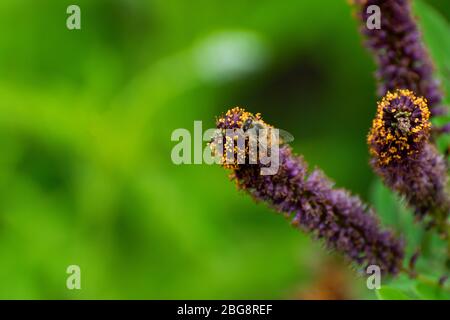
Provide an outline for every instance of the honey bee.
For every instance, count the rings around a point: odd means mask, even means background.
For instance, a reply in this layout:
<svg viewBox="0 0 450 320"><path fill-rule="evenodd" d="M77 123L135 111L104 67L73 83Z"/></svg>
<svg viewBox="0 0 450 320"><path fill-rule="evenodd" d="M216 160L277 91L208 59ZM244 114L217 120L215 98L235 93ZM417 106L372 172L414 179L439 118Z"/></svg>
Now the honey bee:
<svg viewBox="0 0 450 320"><path fill-rule="evenodd" d="M225 166L232 168L237 168L237 164L244 163L248 160L252 163L257 163L262 159L266 159L272 155L274 151L277 152L279 145L285 144L293 141L294 139L292 135L286 131L275 128L262 120L260 114L252 114L239 107L235 107L227 112L225 115L218 119L218 128L214 133L209 144L214 155L218 155L222 159L222 163L226 162Z"/></svg>
<svg viewBox="0 0 450 320"><path fill-rule="evenodd" d="M242 126L242 130L245 132L250 131L248 130L254 129L257 134L259 135L259 131L262 129L272 130L275 129L278 131L279 135L278 144L284 144L292 142L294 138L290 133L284 130L276 128L271 127L261 120L258 119L253 116L249 116L245 121Z"/></svg>

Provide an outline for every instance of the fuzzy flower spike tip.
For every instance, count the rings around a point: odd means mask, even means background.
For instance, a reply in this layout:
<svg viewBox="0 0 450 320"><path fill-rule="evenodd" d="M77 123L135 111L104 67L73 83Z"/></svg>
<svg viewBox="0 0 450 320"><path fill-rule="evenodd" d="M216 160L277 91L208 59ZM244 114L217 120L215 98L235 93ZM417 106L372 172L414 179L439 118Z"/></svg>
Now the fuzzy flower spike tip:
<svg viewBox="0 0 450 320"><path fill-rule="evenodd" d="M425 98L417 97L409 90L398 90L387 93L378 104L377 112L368 136L368 143L371 156L371 164L377 174L381 177L385 184L397 192L406 199L409 205L414 208L418 218L422 219L427 215L430 219L431 225L441 226L443 233L450 206L450 201L446 191L447 179L447 165L433 144L429 142L431 125L430 120L430 112Z"/></svg>

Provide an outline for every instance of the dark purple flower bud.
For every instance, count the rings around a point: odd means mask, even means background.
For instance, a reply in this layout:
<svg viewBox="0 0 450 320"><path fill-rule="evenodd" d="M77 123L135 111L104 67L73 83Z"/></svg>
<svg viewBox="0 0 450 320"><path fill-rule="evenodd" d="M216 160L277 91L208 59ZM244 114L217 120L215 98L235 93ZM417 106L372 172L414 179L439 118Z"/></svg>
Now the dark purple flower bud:
<svg viewBox="0 0 450 320"><path fill-rule="evenodd" d="M365 267L369 265L378 265L383 273L397 274L401 267L404 254L404 242L396 238L392 232L381 230L379 222L373 209L364 204L358 196L353 196L344 189L333 188L333 182L324 175L322 171L315 169L308 173L307 164L302 157L295 156L288 145L282 144L279 149L279 169L276 175L261 175L262 163L250 164L238 164L233 167L232 178L237 182L237 186L251 195L254 199L264 202L291 220L292 224L309 233L315 238L323 240L328 248L342 253L350 260ZM220 130L239 128L241 130L249 118L253 120L254 116L240 108L234 108L218 119L217 126ZM213 150L219 146L212 144Z"/></svg>
<svg viewBox="0 0 450 320"><path fill-rule="evenodd" d="M392 93L388 92L378 104L377 113L368 136L368 144L372 158L371 164L377 174L381 177L385 184L405 197L410 206L414 208L418 217L423 218L427 213L435 224L444 224L450 208L450 200L446 192L447 178L447 166L443 158L438 152L433 144L429 143L430 131L429 111L425 99L415 96L410 90L398 90Z"/></svg>
<svg viewBox="0 0 450 320"><path fill-rule="evenodd" d="M443 287L447 281L448 279L448 275L444 275L440 277L438 281L438 285L441 287Z"/></svg>
<svg viewBox="0 0 450 320"><path fill-rule="evenodd" d="M437 115L438 109L442 102L442 93L438 83L433 76L433 65L421 40L421 35L412 14L410 0L353 0L358 6L358 15L362 23L360 29L366 40L366 45L373 53L378 66L377 74L378 84L378 93L380 97L391 91L398 89L408 89L427 99L433 115ZM370 29L365 25L371 13L366 11L370 5L376 5L380 8L381 18L381 29Z"/></svg>

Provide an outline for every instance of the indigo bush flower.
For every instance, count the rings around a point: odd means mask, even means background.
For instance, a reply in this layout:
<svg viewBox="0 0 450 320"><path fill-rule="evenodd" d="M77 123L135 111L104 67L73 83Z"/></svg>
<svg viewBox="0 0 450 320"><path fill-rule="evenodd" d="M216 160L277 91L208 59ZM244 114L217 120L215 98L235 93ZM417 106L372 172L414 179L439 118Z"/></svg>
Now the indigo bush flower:
<svg viewBox="0 0 450 320"><path fill-rule="evenodd" d="M421 39L421 35L413 16L409 0L354 0L358 5L358 15L362 23L360 28L362 33L366 38L366 45L373 53L378 66L376 77L378 81L378 96L383 96L389 91L397 89L408 89L427 99L433 115L443 114L446 110L441 106L442 100L442 93L436 80L433 76L433 66ZM366 9L372 5L377 5L381 11L381 29L370 29L365 25L370 14Z"/></svg>
<svg viewBox="0 0 450 320"><path fill-rule="evenodd" d="M450 201L446 192L447 178L447 165L433 144L429 143L430 131L430 115L425 98L417 97L409 90L397 90L392 93L388 92L378 104L377 113L368 136L368 144L372 158L371 164L377 174L381 177L385 184L405 197L410 206L414 207L418 218L423 218L426 214L430 215L434 223L442 223L446 218L450 209Z"/></svg>
<svg viewBox="0 0 450 320"><path fill-rule="evenodd" d="M251 164L236 164L230 168L233 170L232 177L237 183L238 188L247 192L256 200L266 202L269 206L282 213L291 220L292 224L309 233L318 239L324 240L327 248L339 251L352 261L360 265L367 266L373 264L378 265L383 273L397 274L401 267L404 254L404 246L403 241L396 238L391 231L382 231L373 209L364 204L357 196L353 196L345 190L333 188L333 182L328 178L319 169L315 169L308 173L307 164L302 157L294 155L288 145L282 144L279 149L279 169L276 175L260 175L261 163ZM230 110L217 120L217 128L221 131L228 129L241 129L249 123L248 119L258 118L258 123L263 123L259 115L255 116L237 107ZM211 148L214 150L220 147L216 142L211 142Z"/></svg>

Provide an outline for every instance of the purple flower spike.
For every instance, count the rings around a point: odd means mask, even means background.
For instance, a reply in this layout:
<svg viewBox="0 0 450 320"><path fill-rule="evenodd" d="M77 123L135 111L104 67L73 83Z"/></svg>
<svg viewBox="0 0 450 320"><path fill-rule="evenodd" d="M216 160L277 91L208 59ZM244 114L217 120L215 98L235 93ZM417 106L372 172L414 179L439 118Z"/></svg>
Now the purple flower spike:
<svg viewBox="0 0 450 320"><path fill-rule="evenodd" d="M417 97L409 90L398 90L392 93L388 93L378 104L378 110L368 137L368 142L372 158L371 164L377 174L381 177L385 184L405 197L410 206L414 208L418 218L423 218L427 213L434 224L438 226L444 224L450 208L450 200L446 192L447 178L447 165L433 144L429 143L430 131L429 111L424 98Z"/></svg>
<svg viewBox="0 0 450 320"><path fill-rule="evenodd" d="M373 53L378 66L376 74L378 81L378 96L383 96L389 91L400 89L408 89L427 99L433 116L443 111L440 106L442 102L442 93L436 80L433 76L433 65L421 40L421 36L411 11L410 0L354 0L358 5L358 15L361 21L361 32L366 38L366 45ZM369 29L365 24L370 14L366 9L372 5L376 5L380 8L381 18L381 29Z"/></svg>
<svg viewBox="0 0 450 320"><path fill-rule="evenodd" d="M333 188L333 183L322 171L315 169L308 173L307 164L302 157L293 155L291 149L288 145L281 145L279 149L279 169L276 175L260 175L261 164L240 164L232 167L232 177L237 183L238 188L248 193L256 200L264 202L290 219L293 225L311 234L314 238L323 240L327 247L343 254L350 260L361 266L378 265L382 272L395 275L400 271L404 254L404 242L396 238L391 231L382 231L378 220L373 209L364 204L357 196L353 196L345 190ZM246 122L243 118L254 117L240 108L235 108L230 110L222 117L218 119L217 126L219 130L232 129L241 129ZM216 146L212 143L213 151Z"/></svg>

